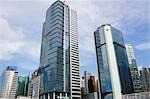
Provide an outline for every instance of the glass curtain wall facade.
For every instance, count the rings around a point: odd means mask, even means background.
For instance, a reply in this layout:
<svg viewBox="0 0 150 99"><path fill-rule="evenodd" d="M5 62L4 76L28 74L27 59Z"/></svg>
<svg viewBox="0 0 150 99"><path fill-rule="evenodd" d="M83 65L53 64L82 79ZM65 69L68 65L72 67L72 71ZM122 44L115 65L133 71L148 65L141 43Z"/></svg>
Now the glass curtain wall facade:
<svg viewBox="0 0 150 99"><path fill-rule="evenodd" d="M47 99L49 98L52 99L58 98L63 99L69 99L75 97L75 99L80 99L80 90L78 90L78 86L80 88L79 66L78 46L77 33L77 16L75 11L69 8L69 6L65 4L65 3L58 0L50 6L46 13L46 20L43 25L42 42L41 48L40 67L41 80L40 81L40 97L41 99L45 97ZM75 87L73 86L73 82L75 83ZM72 77L74 73L75 77Z"/></svg>
<svg viewBox="0 0 150 99"><path fill-rule="evenodd" d="M101 99L121 99L121 96L119 93L125 94L130 93L134 92L133 91L131 79L128 67L128 61L127 59L125 47L122 33L120 31L108 24L104 25L103 25L97 29L94 33L96 50L97 62L98 67L98 71L100 90L99 89ZM120 88L119 86L120 84ZM117 94L118 92L118 95ZM120 98L119 96L120 95Z"/></svg>
<svg viewBox="0 0 150 99"><path fill-rule="evenodd" d="M131 76L134 89L134 92L141 92L142 90L141 82L138 69L135 56L133 46L130 44L125 44L126 49L127 53L128 61L129 61L129 65Z"/></svg>
<svg viewBox="0 0 150 99"><path fill-rule="evenodd" d="M17 90L16 95L19 96L27 96L28 91L29 77L30 76L19 76L18 79Z"/></svg>

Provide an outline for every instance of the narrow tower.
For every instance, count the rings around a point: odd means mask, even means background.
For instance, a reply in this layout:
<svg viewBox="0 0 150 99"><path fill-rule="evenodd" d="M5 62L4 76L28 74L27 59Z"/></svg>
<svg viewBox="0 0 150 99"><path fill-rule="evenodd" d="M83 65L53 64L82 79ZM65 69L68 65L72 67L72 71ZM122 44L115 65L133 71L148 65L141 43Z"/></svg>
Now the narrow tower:
<svg viewBox="0 0 150 99"><path fill-rule="evenodd" d="M104 25L103 25L97 29L94 33L96 50L97 61L99 81L100 89L99 87L100 99L122 99L122 94L132 93L133 89L132 88L131 78L129 73L127 56L126 53L124 42L122 33L120 31L108 24Z"/></svg>

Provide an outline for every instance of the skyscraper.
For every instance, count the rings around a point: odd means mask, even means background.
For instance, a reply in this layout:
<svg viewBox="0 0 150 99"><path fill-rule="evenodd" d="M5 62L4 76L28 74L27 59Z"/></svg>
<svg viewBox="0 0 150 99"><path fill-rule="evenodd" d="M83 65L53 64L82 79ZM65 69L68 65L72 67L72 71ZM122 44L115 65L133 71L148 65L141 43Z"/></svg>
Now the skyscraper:
<svg viewBox="0 0 150 99"><path fill-rule="evenodd" d="M125 44L126 49L127 53L128 60L129 64L130 71L132 80L134 91L134 92L138 92L142 91L142 87L141 89L142 85L141 87L141 82L139 74L137 65L134 51L133 46L130 44Z"/></svg>
<svg viewBox="0 0 150 99"><path fill-rule="evenodd" d="M100 88L99 89L100 95L99 95L101 99L122 99L122 94L132 93L133 91L133 89L130 75L128 66L128 62L126 53L125 46L122 33L120 31L108 24L105 24L98 28L94 33L96 50L97 61L98 71L98 76Z"/></svg>
<svg viewBox="0 0 150 99"><path fill-rule="evenodd" d="M20 76L18 77L17 90L16 95L19 96L27 96L28 91L29 77L30 76Z"/></svg>
<svg viewBox="0 0 150 99"><path fill-rule="evenodd" d="M41 48L40 67L41 80L39 81L41 82L40 87L40 97L41 99L45 97L46 99L48 98L53 99L57 98L64 99L80 99L81 96L80 85L79 62L78 41L77 20L77 12L73 10L67 5L59 0L58 0L50 6L46 13L46 20L43 25L42 42Z"/></svg>
<svg viewBox="0 0 150 99"><path fill-rule="evenodd" d="M4 71L0 77L0 98L7 98L14 99L16 95L17 81L18 74L17 69L17 67L13 66L8 66L6 70Z"/></svg>
<svg viewBox="0 0 150 99"><path fill-rule="evenodd" d="M140 70L141 79L142 83L142 90L145 91L150 91L150 68L147 68L143 67L142 70Z"/></svg>

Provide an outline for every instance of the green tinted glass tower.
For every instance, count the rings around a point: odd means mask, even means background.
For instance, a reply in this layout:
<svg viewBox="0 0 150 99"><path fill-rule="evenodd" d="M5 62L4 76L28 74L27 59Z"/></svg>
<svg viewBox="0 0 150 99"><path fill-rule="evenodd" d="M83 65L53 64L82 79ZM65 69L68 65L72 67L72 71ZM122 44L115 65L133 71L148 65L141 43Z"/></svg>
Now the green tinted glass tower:
<svg viewBox="0 0 150 99"><path fill-rule="evenodd" d="M19 76L18 79L17 90L16 95L19 96L27 96L28 91L29 77L30 76Z"/></svg>

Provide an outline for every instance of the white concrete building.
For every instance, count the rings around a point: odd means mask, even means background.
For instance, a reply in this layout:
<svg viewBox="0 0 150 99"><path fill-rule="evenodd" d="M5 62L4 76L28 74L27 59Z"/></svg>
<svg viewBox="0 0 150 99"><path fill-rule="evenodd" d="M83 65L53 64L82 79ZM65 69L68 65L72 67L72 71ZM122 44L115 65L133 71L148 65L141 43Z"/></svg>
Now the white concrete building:
<svg viewBox="0 0 150 99"><path fill-rule="evenodd" d="M16 95L17 82L18 72L16 70L17 68L12 66L8 66L6 70L4 71L0 77L0 98L6 98L4 99L9 98L14 99Z"/></svg>
<svg viewBox="0 0 150 99"><path fill-rule="evenodd" d="M35 71L32 75L31 86L32 84L32 98L35 99L39 99L39 95L40 85L40 76L38 75L38 71Z"/></svg>

